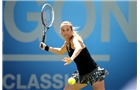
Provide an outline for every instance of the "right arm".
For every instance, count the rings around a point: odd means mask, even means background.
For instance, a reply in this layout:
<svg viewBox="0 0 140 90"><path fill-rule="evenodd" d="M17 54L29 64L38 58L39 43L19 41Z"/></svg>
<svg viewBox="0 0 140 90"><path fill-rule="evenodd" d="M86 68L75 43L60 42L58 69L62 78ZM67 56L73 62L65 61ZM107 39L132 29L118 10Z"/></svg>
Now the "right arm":
<svg viewBox="0 0 140 90"><path fill-rule="evenodd" d="M50 47L49 46L48 51L53 53L56 54L62 54L66 53L67 49L66 51L66 47L65 42L61 48L58 48ZM43 50L45 50L46 44L42 42L40 44L40 48ZM42 44L43 48L41 46Z"/></svg>

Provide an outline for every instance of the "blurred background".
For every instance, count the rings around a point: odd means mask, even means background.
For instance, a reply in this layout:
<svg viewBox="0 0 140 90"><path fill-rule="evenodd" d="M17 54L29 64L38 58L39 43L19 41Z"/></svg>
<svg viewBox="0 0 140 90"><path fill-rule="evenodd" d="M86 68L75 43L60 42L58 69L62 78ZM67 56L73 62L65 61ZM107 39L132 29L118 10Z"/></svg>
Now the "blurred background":
<svg viewBox="0 0 140 90"><path fill-rule="evenodd" d="M75 26L79 27L78 31L84 40L84 42L92 56L99 66L108 70L109 74L105 79L106 90L137 90L137 42L137 1L101 1L39 1L19 1L2 1L3 7L3 55L3 90L62 90L67 82L67 80L76 69L75 62L67 66L64 66L62 61L63 57L67 56L67 52L65 55L56 55L49 52L43 51L39 48L39 44L41 40L42 36L42 28L40 12L42 7L44 3L50 3L53 7L55 11L55 20L53 25L48 31L45 43L50 46L55 47L61 47L64 42L63 38L59 35L59 27L62 21L68 20ZM89 90L93 88L89 85L81 90Z"/></svg>

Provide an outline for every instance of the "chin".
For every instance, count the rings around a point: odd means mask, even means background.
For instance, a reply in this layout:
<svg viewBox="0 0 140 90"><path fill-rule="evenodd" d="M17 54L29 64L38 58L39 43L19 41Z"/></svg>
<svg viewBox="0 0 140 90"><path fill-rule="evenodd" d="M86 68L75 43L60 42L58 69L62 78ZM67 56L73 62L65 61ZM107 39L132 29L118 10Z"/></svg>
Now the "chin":
<svg viewBox="0 0 140 90"><path fill-rule="evenodd" d="M69 38L69 36L64 36L65 38Z"/></svg>

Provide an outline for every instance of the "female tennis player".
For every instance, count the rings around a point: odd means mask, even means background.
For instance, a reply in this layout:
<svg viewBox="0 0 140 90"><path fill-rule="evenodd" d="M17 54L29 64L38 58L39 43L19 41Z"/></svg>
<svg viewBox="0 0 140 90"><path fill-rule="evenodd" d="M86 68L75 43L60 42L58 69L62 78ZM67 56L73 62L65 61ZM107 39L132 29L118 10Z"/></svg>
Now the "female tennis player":
<svg viewBox="0 0 140 90"><path fill-rule="evenodd" d="M79 90L83 88L88 84L92 84L91 85L94 90L105 90L104 80L107 75L108 75L108 71L106 69L102 68L100 68L91 56L82 39L75 31L72 26L71 22L67 21L65 21L61 23L60 28L60 32L63 37L65 41L62 47L60 48L55 48L47 46L45 43L41 42L40 44L40 48L43 50L45 50L51 52L55 54L63 54L67 52L68 52L69 57L64 57L63 61L65 62L64 65L67 65L73 62L74 61L76 63L77 69L72 75L72 77L74 77L76 81L77 82L73 85L67 84L66 85L64 88L64 90ZM41 47L42 46L44 47Z"/></svg>

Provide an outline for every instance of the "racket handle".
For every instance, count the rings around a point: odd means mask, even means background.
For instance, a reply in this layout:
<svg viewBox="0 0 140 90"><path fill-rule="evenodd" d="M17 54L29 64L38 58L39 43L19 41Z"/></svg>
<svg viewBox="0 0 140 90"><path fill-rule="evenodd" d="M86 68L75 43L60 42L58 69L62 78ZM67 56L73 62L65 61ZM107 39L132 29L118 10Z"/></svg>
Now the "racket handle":
<svg viewBox="0 0 140 90"><path fill-rule="evenodd" d="M45 35L43 35L42 37L42 41L44 44L45 39ZM43 48L43 45L41 43L41 48Z"/></svg>
<svg viewBox="0 0 140 90"><path fill-rule="evenodd" d="M43 35L42 38L42 42L46 41L45 40L45 35Z"/></svg>

